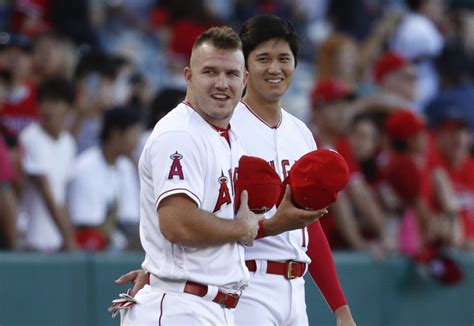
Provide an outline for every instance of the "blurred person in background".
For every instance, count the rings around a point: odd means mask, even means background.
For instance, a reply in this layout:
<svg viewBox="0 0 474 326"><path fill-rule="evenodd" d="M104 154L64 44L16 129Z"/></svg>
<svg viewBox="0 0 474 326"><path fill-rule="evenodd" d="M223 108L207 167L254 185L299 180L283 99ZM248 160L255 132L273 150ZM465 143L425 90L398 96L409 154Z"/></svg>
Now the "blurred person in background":
<svg viewBox="0 0 474 326"><path fill-rule="evenodd" d="M352 88L358 87L359 75L359 60L358 45L355 40L351 36L339 32L335 32L328 37L320 46L315 64L317 68L315 79L317 80L336 79L342 81Z"/></svg>
<svg viewBox="0 0 474 326"><path fill-rule="evenodd" d="M381 107L385 107L389 110L404 107L413 107L416 99L416 84L417 76L415 66L401 55L394 52L387 52L378 58L373 66L372 75L377 88L374 94L368 95L373 105L377 105Z"/></svg>
<svg viewBox="0 0 474 326"><path fill-rule="evenodd" d="M12 31L31 37L40 32L48 30L51 26L50 7L53 0L12 0L10 5L11 7L11 13L10 26Z"/></svg>
<svg viewBox="0 0 474 326"><path fill-rule="evenodd" d="M54 32L50 31L41 33L35 36L33 40L32 51L32 71L33 79L36 84L40 83L46 79L54 77L63 77L69 80L72 78L73 70L78 61L75 52L75 48L69 40L60 36Z"/></svg>
<svg viewBox="0 0 474 326"><path fill-rule="evenodd" d="M166 81L165 87L179 87L184 91L186 87L182 78L182 71L189 61L193 44L198 36L212 26L222 25L222 22L213 13L209 8L205 0L165 0L160 2L158 6L155 10L155 17L153 25L160 33L161 47L164 53L164 57L169 75L169 80Z"/></svg>
<svg viewBox="0 0 474 326"><path fill-rule="evenodd" d="M17 220L17 196L14 190L15 170L12 164L8 147L4 139L3 132L0 127L0 250L5 249L16 249L18 242L18 232L16 224ZM9 86L10 78L9 74L4 71L0 71L0 112L4 98L6 97Z"/></svg>
<svg viewBox="0 0 474 326"><path fill-rule="evenodd" d="M449 191L450 185L446 171L440 169L426 130L424 121L417 115L409 110L405 109L390 114L385 121L385 127L389 140L390 147L384 159L379 160L382 177L381 187L386 187L381 193L382 199L388 210L394 212L398 219L398 243L401 252L413 258L435 244L452 245L455 240L455 221L452 217L454 209L452 192Z"/></svg>
<svg viewBox="0 0 474 326"><path fill-rule="evenodd" d="M137 248L138 234L139 210L139 196L137 167L130 158L132 151L136 148L142 128L138 111L125 108L115 108L105 112L100 137L100 145L91 147L80 154L77 158L68 188L67 204L70 216L76 230L75 233L77 242L80 248L89 251L98 251L108 249L116 249Z"/></svg>
<svg viewBox="0 0 474 326"><path fill-rule="evenodd" d="M362 144L353 138L353 144L349 144L351 138L347 138L346 132L353 123L353 114L351 104L355 98L351 89L344 82L333 79L329 79L318 82L313 89L311 95L313 117L310 124L310 128L318 142L318 147L335 149L345 158L349 165L351 174L348 186L339 195L337 200L329 209L329 217L321 218L321 223L333 248L367 250L376 258L380 258L384 255L381 243L383 239L384 229L383 211L377 202L375 195L362 174L355 153L360 154L360 159L369 154L360 149L358 153L350 146ZM375 140L371 136L376 137L376 130L369 127L368 133L375 133L369 136L368 151L375 151ZM370 230L373 236L365 238L362 232L363 224L367 225L366 229ZM352 137L358 136L357 132L364 133L366 131L354 128L352 130Z"/></svg>
<svg viewBox="0 0 474 326"><path fill-rule="evenodd" d="M92 52L82 57L76 69L75 76L75 90L77 95L75 103L75 110L72 114L68 122L70 131L77 141L77 149L79 154L88 148L99 144L99 137L103 116L105 111L113 107L114 103L122 102L122 94L116 94L116 84L119 68L111 58L112 57L102 52L96 53Z"/></svg>
<svg viewBox="0 0 474 326"><path fill-rule="evenodd" d="M416 103L415 108L421 112L429 101L434 97L438 90L439 84L438 77L435 70L434 63L435 58L439 55L444 45L444 38L440 31L443 24L443 12L445 6L443 0L407 0L408 11L402 18L400 23L394 32L390 40L390 49L400 54L408 60L414 63L416 67L417 76L416 87Z"/></svg>
<svg viewBox="0 0 474 326"><path fill-rule="evenodd" d="M458 247L469 250L474 250L474 160L470 152L472 144L472 137L469 131L468 121L464 119L462 113L455 109L449 111L445 111L444 115L439 121L435 129L435 148L439 161L440 165L447 173L450 185L440 190L447 192L447 197L450 202L452 222L456 224L454 244Z"/></svg>
<svg viewBox="0 0 474 326"><path fill-rule="evenodd" d="M22 159L22 165L26 178L19 211L27 215L28 223L24 236L24 243L27 249L49 252L76 249L73 230L65 205L66 186L74 163L76 148L73 137L65 129L65 118L73 103L74 93L72 86L66 79L56 78L45 81L38 87L39 119L38 123L32 123L20 133L20 142L24 152Z"/></svg>
<svg viewBox="0 0 474 326"><path fill-rule="evenodd" d="M18 134L29 124L38 120L38 114L36 96L36 88L32 82L31 77L31 43L29 39L18 34L0 33L0 49L2 56L1 69L8 73L10 80L6 96L0 111L0 124L4 130L7 141L10 147L16 147Z"/></svg>
<svg viewBox="0 0 474 326"><path fill-rule="evenodd" d="M440 91L431 103L426 107L425 114L430 127L435 128L443 117L450 114L450 111L455 110L459 117L467 121L471 134L474 134L474 110L472 110L472 99L474 99L474 85L471 73L468 68L474 66L474 61L467 51L464 45L458 41L447 43L437 61L437 67L441 82L441 87Z"/></svg>
<svg viewBox="0 0 474 326"><path fill-rule="evenodd" d="M17 199L13 188L14 170L9 157L9 151L1 133L0 134L0 250L6 249L10 250L16 248L18 244L18 233L16 224L17 220L16 218L17 212Z"/></svg>

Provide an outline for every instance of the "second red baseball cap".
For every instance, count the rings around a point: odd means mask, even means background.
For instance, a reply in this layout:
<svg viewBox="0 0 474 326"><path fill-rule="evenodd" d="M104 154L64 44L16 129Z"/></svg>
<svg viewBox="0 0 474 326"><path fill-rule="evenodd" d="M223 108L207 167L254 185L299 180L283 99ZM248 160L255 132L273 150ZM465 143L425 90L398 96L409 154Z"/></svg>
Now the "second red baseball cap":
<svg viewBox="0 0 474 326"><path fill-rule="evenodd" d="M385 129L390 138L394 140L406 140L416 135L425 128L425 124L421 117L418 116L409 109L402 109L392 113L386 118L385 125Z"/></svg>
<svg viewBox="0 0 474 326"><path fill-rule="evenodd" d="M410 64L410 62L398 53L394 52L388 52L380 57L376 62L373 69L373 75L374 79L377 83L381 83L386 76L391 73L397 71L402 68Z"/></svg>
<svg viewBox="0 0 474 326"><path fill-rule="evenodd" d="M318 210L326 207L336 201L337 195L346 185L349 179L349 168L346 162L342 156L334 150L326 149L319 149L308 153L301 157L293 166L286 181L290 185L292 192L292 201L298 207L310 210Z"/></svg>
<svg viewBox="0 0 474 326"><path fill-rule="evenodd" d="M354 97L354 94L348 85L342 81L335 79L326 79L318 82L313 88L311 92L310 98L312 106L317 106L327 104L343 99L350 99Z"/></svg>
<svg viewBox="0 0 474 326"><path fill-rule="evenodd" d="M243 190L247 190L248 194L248 205L251 210L257 213L263 213L271 209L276 204L280 194L281 184L281 180L278 175L266 161L258 157L248 156L245 155L240 158L239 163L237 180L235 182L235 210L237 211L240 206L240 195Z"/></svg>

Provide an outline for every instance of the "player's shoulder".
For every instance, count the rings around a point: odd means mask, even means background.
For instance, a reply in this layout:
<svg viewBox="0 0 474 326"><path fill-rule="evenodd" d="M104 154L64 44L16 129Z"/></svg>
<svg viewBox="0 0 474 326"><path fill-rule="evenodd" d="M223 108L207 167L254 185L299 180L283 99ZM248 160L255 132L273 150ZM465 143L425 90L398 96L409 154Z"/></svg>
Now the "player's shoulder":
<svg viewBox="0 0 474 326"><path fill-rule="evenodd" d="M167 134L174 134L178 135L181 134L185 135L188 134L192 134L199 125L195 120L199 120L197 116L199 116L191 107L181 102L180 104L163 117L155 126L150 134L149 141L160 137Z"/></svg>
<svg viewBox="0 0 474 326"><path fill-rule="evenodd" d="M245 103L241 101L239 101L234 110L231 121L231 125L235 125L239 123L241 122L239 121L247 120L250 113L250 112Z"/></svg>

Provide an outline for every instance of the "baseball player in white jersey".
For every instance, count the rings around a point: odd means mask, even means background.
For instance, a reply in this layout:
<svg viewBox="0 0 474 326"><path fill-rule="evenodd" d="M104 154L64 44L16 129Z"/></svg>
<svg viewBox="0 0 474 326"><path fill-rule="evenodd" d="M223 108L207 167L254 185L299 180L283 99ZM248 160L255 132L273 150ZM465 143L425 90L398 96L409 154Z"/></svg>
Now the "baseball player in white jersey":
<svg viewBox="0 0 474 326"><path fill-rule="evenodd" d="M291 83L296 64L296 58L298 50L297 37L291 24L277 17L264 15L252 18L245 23L240 32L249 77L245 94L241 102L237 106L231 121L232 128L239 132L247 154L265 159L278 173L283 180L287 175L292 165L303 155L315 149L316 145L311 132L302 122L281 108L281 99ZM277 214L275 208L266 214L266 219L259 222L259 235L253 246L245 248L246 264L250 271L250 284L243 292L235 312L235 325L308 325L305 301L304 281L303 277L311 260L306 253L309 237L306 227L317 218L324 214L326 210L307 212L290 206L290 194L288 190L277 211L283 211L283 205L293 214ZM336 316L338 326L351 326L355 325L339 284L327 240L321 230L322 239L312 239L323 244L320 249L325 252L319 256L322 261L313 261L318 267L318 271L312 275ZM136 281L135 292L143 283L145 273L136 271L125 275L116 281L120 284L132 280Z"/></svg>
<svg viewBox="0 0 474 326"><path fill-rule="evenodd" d="M185 69L185 76L188 86L186 101L175 108L156 125L146 144L139 163L140 188L140 238L146 254L142 267L150 273L149 284L138 293L135 298L138 304L123 313L121 325L234 325L233 312L242 290L248 282L249 273L245 265L243 246L239 242L251 245L257 233L259 216L250 212L246 204L246 192L235 220L231 182L234 169L243 151L237 136L229 126L229 120L244 88L246 75L240 41L236 33L229 27L215 27L202 34L195 43L189 67Z"/></svg>

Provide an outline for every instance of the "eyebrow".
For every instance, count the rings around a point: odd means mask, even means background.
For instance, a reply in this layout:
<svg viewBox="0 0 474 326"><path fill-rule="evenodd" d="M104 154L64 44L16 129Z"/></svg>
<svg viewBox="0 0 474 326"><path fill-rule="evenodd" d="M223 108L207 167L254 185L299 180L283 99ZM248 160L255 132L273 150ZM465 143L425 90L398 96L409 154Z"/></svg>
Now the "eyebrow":
<svg viewBox="0 0 474 326"><path fill-rule="evenodd" d="M268 56L271 55L267 52L264 52L256 54L256 58ZM281 52L283 53L279 53L278 56L291 56L292 53L290 52Z"/></svg>
<svg viewBox="0 0 474 326"><path fill-rule="evenodd" d="M207 66L203 66L201 70L201 71L204 70L218 70L218 68L214 66L209 66L209 65ZM234 73L238 73L240 76L241 71L237 69L229 69L225 71L227 72Z"/></svg>

